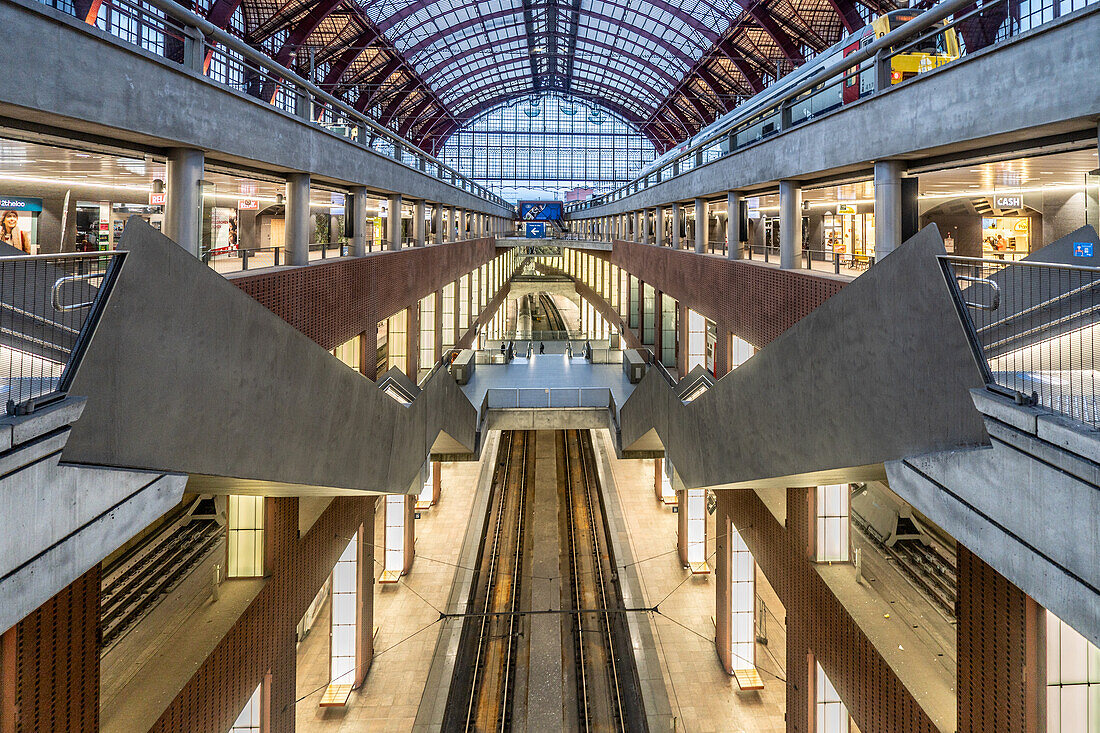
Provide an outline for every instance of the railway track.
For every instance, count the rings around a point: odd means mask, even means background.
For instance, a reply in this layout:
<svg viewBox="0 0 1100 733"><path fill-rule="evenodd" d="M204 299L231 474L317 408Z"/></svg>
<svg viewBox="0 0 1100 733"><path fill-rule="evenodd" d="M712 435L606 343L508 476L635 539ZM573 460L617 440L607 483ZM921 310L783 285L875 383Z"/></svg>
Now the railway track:
<svg viewBox="0 0 1100 733"><path fill-rule="evenodd" d="M557 307L550 296L546 293L539 293L539 305L546 317L547 330L556 331L566 331L565 323Z"/></svg>
<svg viewBox="0 0 1100 733"><path fill-rule="evenodd" d="M101 591L100 614L103 639L102 648L104 654L138 622L200 562L219 544L223 536L222 528L214 520L193 520L180 528L174 522L167 531L160 532L105 572Z"/></svg>
<svg viewBox="0 0 1100 733"><path fill-rule="evenodd" d="M572 642L572 659L576 696L577 729L585 731L636 731L645 719L635 715L632 721L626 701L633 691L637 701L632 655L622 647L626 637L622 614L614 611L623 607L614 580L614 567L609 553L590 434L586 431L559 431L557 438L559 454L565 462L564 481L559 485L560 507L564 510L566 531L563 535L563 575L567 565L569 584L563 584L563 605L569 603L577 612L568 617Z"/></svg>
<svg viewBox="0 0 1100 733"><path fill-rule="evenodd" d="M887 546L870 525L861 517L853 511L852 522L864 537L888 558L892 559L896 568L941 611L950 619L956 619L957 580L956 567L952 558L938 548L918 540L906 539L897 541L893 546Z"/></svg>
<svg viewBox="0 0 1100 733"><path fill-rule="evenodd" d="M494 474L481 551L463 626L442 727L443 731L501 731L563 727L572 731L647 731L647 723L600 493L594 449L589 431L559 431L538 440L552 440L557 460L540 462L535 482L535 431L503 432ZM536 552L541 559L555 552L560 579L560 608L531 608L531 589L524 586ZM529 640L534 613L560 627L561 649L539 647L537 666ZM557 516L558 532L547 533L544 525L529 538L526 531L529 516ZM561 707L545 708L545 690L560 683ZM529 720L528 689L541 691L531 704L530 715L555 715L557 722Z"/></svg>
<svg viewBox="0 0 1100 733"><path fill-rule="evenodd" d="M528 478L533 468L533 454L534 433L530 431L511 431L503 433L499 460L494 474L489 519L475 578L468 618L464 624L459 647L459 656L465 663L457 667L452 681L443 729L451 731L503 731L511 729L515 700L516 673L522 618L520 606L523 581Z"/></svg>

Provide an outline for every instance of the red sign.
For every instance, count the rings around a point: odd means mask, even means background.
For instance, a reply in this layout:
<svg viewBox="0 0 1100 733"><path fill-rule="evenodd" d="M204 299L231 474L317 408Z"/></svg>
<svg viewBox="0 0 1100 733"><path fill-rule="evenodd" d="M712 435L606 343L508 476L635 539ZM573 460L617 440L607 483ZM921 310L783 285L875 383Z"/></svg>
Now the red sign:
<svg viewBox="0 0 1100 733"><path fill-rule="evenodd" d="M252 199L240 199L237 205L238 210L258 210L259 206L258 200Z"/></svg>
<svg viewBox="0 0 1100 733"><path fill-rule="evenodd" d="M152 193L152 191L149 195L149 206L164 206L166 203L166 193L163 192L159 193Z"/></svg>

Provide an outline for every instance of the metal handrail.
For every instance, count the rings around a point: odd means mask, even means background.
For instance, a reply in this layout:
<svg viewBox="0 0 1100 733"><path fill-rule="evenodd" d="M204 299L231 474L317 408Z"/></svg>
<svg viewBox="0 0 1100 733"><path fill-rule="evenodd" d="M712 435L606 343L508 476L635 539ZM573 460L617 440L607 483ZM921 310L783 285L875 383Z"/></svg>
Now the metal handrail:
<svg viewBox="0 0 1100 733"><path fill-rule="evenodd" d="M977 7L973 0L944 0L880 38L805 78L770 101L767 107L751 111L748 120L733 118L728 125L722 127L686 148L678 155L665 163L661 167L638 176L609 193L564 206L566 213L577 212L608 204L667 180L664 175L669 171L676 171L682 162L702 152L746 123L783 113L789 106L807 92L820 85L826 88L842 82L844 73L873 58L878 62L891 58L920 40L917 35L957 12L969 7L974 9L953 19L944 27L935 29L937 34L1009 0L991 0ZM1097 12L1100 8L1094 5L1080 10L1088 13ZM735 151L731 150L718 156L725 157ZM782 124L780 129L787 129L788 124ZM910 40L903 45L901 40Z"/></svg>
<svg viewBox="0 0 1100 733"><path fill-rule="evenodd" d="M66 305L62 304L60 299L61 289L66 283L73 282L88 282L95 278L101 280L105 277L105 273L88 273L90 274L68 276L60 278L54 283L52 290L52 297L53 307L60 312L64 312L88 307L95 301Z"/></svg>
<svg viewBox="0 0 1100 733"><path fill-rule="evenodd" d="M451 178L467 183L471 188L470 192L488 201L504 207L511 208L504 199L489 191L479 184L455 171L433 155L394 133L322 88L249 45L239 38L211 23L204 17L185 8L172 0L144 0L144 4L164 12L164 17L154 16L158 22L172 20L197 30L204 36L203 41L211 40L259 66L268 73L275 72L284 82L289 82L331 108L339 110L342 115L368 128L375 134L395 144L394 161L418 171L401 160L400 150L412 151L423 160L437 166L440 173L447 171ZM468 189L448 182L444 175L434 176L457 188ZM208 75L200 74L203 78L215 83ZM316 119L310 114L310 123L317 123ZM109 36L118 40L124 40L108 32ZM130 6L137 10L144 9L137 6Z"/></svg>

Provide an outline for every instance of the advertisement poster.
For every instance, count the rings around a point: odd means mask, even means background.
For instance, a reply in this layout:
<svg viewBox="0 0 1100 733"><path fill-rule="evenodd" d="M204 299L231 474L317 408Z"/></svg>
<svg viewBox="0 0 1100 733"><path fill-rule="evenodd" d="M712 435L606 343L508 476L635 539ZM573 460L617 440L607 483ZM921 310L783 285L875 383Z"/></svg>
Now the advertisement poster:
<svg viewBox="0 0 1100 733"><path fill-rule="evenodd" d="M211 214L211 255L217 255L224 254L237 249L237 225L236 210L228 208L214 207Z"/></svg>
<svg viewBox="0 0 1100 733"><path fill-rule="evenodd" d="M37 253L37 217L42 208L42 199L20 197L0 196L0 242L20 249L27 253L32 254Z"/></svg>

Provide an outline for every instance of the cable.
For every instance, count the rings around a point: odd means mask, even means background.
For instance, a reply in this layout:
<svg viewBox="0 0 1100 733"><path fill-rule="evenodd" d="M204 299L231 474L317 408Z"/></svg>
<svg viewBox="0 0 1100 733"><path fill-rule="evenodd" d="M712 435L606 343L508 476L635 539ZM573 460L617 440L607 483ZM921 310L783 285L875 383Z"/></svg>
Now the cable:
<svg viewBox="0 0 1100 733"><path fill-rule="evenodd" d="M713 639L709 638L671 617L663 613L657 609L653 609L653 612L665 619L706 641L713 644ZM758 665L752 660L745 659L739 655L733 654L736 658L748 663L772 676L779 681L785 683L786 679Z"/></svg>
<svg viewBox="0 0 1100 733"><path fill-rule="evenodd" d="M371 660L361 665L357 666L350 671L354 672L371 664L374 660L442 621L444 617L441 616L427 625L413 632L392 645L381 651L375 653L371 656ZM291 702L283 706L283 712L289 707L296 705L314 694L327 688L330 683L327 683L314 689Z"/></svg>

